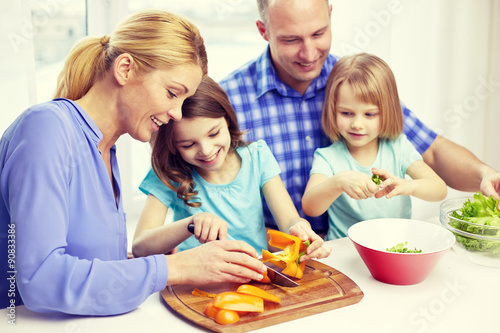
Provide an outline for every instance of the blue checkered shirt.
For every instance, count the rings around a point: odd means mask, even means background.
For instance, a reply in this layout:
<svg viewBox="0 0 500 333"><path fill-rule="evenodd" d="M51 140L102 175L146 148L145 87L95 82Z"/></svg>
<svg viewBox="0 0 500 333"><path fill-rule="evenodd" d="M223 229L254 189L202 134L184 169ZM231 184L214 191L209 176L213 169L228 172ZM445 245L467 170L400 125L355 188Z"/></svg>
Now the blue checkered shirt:
<svg viewBox="0 0 500 333"><path fill-rule="evenodd" d="M272 64L268 48L263 54L231 73L220 82L221 87L226 91L238 117L240 128L247 131L246 140L253 141L260 139L264 139L275 156L282 170L281 177L300 215L308 220L317 233L325 233L328 229L328 219L326 213L319 217L314 218L306 216L302 210L301 199L308 181L314 153L317 148L324 147L331 143L322 130L321 117L327 81L330 72L337 60L335 56L329 55L319 76L312 81L306 92L302 95L280 80ZM410 141L415 145L420 153L424 152L435 139L436 133L424 126L414 115L411 111L403 107L405 118L405 133ZM276 224L266 204L264 207L267 227L276 228Z"/></svg>

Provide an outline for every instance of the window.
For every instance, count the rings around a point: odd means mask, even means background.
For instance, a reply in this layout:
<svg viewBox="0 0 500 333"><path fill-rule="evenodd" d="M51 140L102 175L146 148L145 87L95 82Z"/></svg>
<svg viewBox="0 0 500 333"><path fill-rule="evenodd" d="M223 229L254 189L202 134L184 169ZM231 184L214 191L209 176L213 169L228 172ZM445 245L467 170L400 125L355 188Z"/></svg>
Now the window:
<svg viewBox="0 0 500 333"><path fill-rule="evenodd" d="M267 44L258 33L255 22L258 17L256 1L252 0L197 0L183 1L137 0L129 0L129 8L131 12L147 8L155 8L171 11L187 18L199 28L205 42L209 61L209 74L214 80L218 81L247 61L252 59L260 54Z"/></svg>
<svg viewBox="0 0 500 333"><path fill-rule="evenodd" d="M35 66L37 87L37 102L49 100L53 95L55 88L57 77L63 65L65 59L72 46L80 39L87 35L86 0L68 0L64 1L46 0L30 0L33 29L33 41L35 60Z"/></svg>

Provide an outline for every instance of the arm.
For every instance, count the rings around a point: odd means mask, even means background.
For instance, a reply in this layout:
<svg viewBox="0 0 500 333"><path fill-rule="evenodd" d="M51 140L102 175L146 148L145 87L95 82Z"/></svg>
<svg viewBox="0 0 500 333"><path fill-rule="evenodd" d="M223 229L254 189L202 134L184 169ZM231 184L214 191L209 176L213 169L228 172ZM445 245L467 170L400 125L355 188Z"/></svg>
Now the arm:
<svg viewBox="0 0 500 333"><path fill-rule="evenodd" d="M202 213L168 224L164 224L168 209L163 203L151 194L148 194L145 205L139 219L134 236L132 250L135 257L147 256L152 254L167 253L171 251L182 242L191 236L191 233L187 230L187 226L192 223L195 225L194 236L202 243L212 241L218 239L223 240L227 239L227 223L214 215L209 213Z"/></svg>
<svg viewBox="0 0 500 333"><path fill-rule="evenodd" d="M448 140L443 137L438 135L432 144L422 155L426 163L445 181L447 185L455 189L462 191L474 192L480 190L487 195L492 195L500 199L500 173L482 162L473 154L467 149Z"/></svg>
<svg viewBox="0 0 500 333"><path fill-rule="evenodd" d="M377 198L384 196L387 198L391 198L398 195L411 195L423 200L432 201L439 201L444 199L447 194L447 187L443 180L422 160L417 160L408 167L407 174L413 179L402 179L394 176L387 171L386 170L373 168L372 172L381 176L385 179L380 186L380 191L374 196Z"/></svg>
<svg viewBox="0 0 500 333"><path fill-rule="evenodd" d="M224 282L246 283L252 280L260 281L263 277L262 273L267 270L266 266L257 258L257 254L254 248L242 241L228 240L211 242L176 254L166 256L166 260L169 268L169 273L167 285L185 284L196 285L201 285Z"/></svg>
<svg viewBox="0 0 500 333"><path fill-rule="evenodd" d="M331 252L331 248L326 247L322 238L317 235L312 229L308 221L300 217L279 175L277 175L268 181L262 188L263 194L273 216L280 230L287 232L300 238L304 241L310 240L311 244L307 249L307 254L302 261L314 258L323 258L328 257Z"/></svg>
<svg viewBox="0 0 500 333"><path fill-rule="evenodd" d="M163 289L167 280L167 267L163 256L126 260L126 234L120 226L125 226L123 215L117 212L112 193L103 192L110 189L107 173L101 169L102 182L97 181L100 154L92 143L86 143L81 140L80 131L73 131L71 123L48 110L39 110L25 117L18 130L2 152L9 151L4 157L1 172L2 196L9 208L10 219L16 229L16 256L17 284L24 303L30 310L40 312L58 312L85 315L109 315L132 311L153 293ZM112 207L112 213L106 213L102 206Z"/></svg>
<svg viewBox="0 0 500 333"><path fill-rule="evenodd" d="M312 174L306 187L302 202L303 209L306 214L312 216L318 216L324 213L339 196L344 192L352 198L359 200L374 196L378 189L369 176L363 173L348 170L340 172L330 177L320 174Z"/></svg>

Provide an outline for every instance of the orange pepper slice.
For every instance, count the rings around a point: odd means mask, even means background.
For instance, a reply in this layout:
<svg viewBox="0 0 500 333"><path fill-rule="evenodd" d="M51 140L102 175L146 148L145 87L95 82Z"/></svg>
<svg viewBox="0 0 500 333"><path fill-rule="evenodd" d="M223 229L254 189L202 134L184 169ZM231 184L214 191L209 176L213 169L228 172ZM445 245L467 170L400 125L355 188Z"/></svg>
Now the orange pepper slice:
<svg viewBox="0 0 500 333"><path fill-rule="evenodd" d="M236 292L224 292L217 295L214 300L213 305L218 308L221 309L237 311L246 312L263 312L264 308L263 299L259 297L248 295L240 294Z"/></svg>
<svg viewBox="0 0 500 333"><path fill-rule="evenodd" d="M213 298L217 295L216 294L212 294L198 289L199 288L195 288L192 292L192 295L198 297L206 297Z"/></svg>
<svg viewBox="0 0 500 333"><path fill-rule="evenodd" d="M238 312L230 310L222 309L216 313L214 320L219 324L223 325L235 323L239 321L240 317L238 313Z"/></svg>
<svg viewBox="0 0 500 333"><path fill-rule="evenodd" d="M237 293L238 293L256 296L261 298L265 301L269 301L271 302L280 304L281 303L281 299L277 296L270 293L262 289L252 285L245 284L238 286Z"/></svg>
<svg viewBox="0 0 500 333"><path fill-rule="evenodd" d="M209 303L205 306L204 313L207 317L214 319L216 315L219 310L219 309L215 307L213 301Z"/></svg>

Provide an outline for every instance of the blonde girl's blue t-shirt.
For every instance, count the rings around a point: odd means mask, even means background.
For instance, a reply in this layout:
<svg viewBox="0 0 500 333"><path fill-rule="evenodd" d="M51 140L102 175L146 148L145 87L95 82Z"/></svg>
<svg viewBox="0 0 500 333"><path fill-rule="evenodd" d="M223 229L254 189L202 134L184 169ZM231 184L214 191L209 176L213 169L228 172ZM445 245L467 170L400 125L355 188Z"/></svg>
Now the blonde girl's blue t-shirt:
<svg viewBox="0 0 500 333"><path fill-rule="evenodd" d="M380 139L378 152L375 160L370 166L362 166L352 157L343 139L327 147L317 149L314 154L314 158L310 175L319 173L329 177L342 171L351 170L361 172L371 176L371 168L385 169L397 177L404 178L408 167L417 160L422 160L421 156L403 133L395 140ZM327 240L346 237L348 228L358 222L369 219L389 217L411 218L411 198L407 196L398 196L388 199L384 197L377 199L373 197L361 200L352 199L346 193L342 193L328 209L329 228L326 236Z"/></svg>
<svg viewBox="0 0 500 333"><path fill-rule="evenodd" d="M139 187L142 192L153 195L168 208L173 210L173 221L177 221L197 213L208 212L216 215L228 223L228 234L230 238L247 242L260 254L267 246L261 190L265 183L280 173L280 169L278 164L265 141L259 140L244 147L237 148L237 152L240 156L242 161L240 170L235 179L228 184L213 184L206 182L193 168L193 178L196 185L194 190L198 191L197 200L203 204L197 208L187 206L184 201L178 198L176 193L163 184L151 169ZM192 236L178 246L180 251L192 248L200 245L199 240Z"/></svg>

